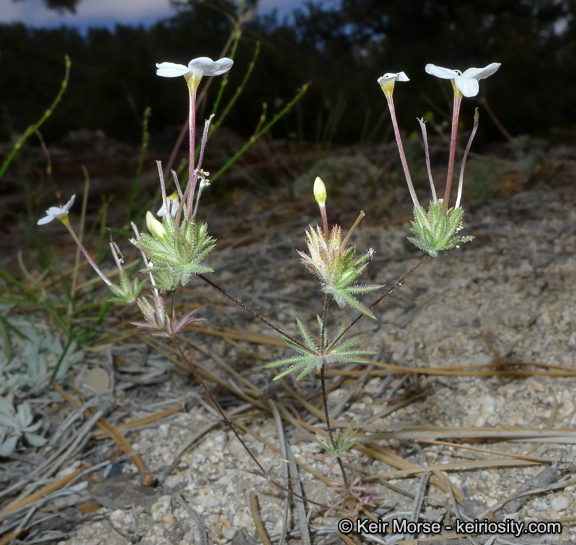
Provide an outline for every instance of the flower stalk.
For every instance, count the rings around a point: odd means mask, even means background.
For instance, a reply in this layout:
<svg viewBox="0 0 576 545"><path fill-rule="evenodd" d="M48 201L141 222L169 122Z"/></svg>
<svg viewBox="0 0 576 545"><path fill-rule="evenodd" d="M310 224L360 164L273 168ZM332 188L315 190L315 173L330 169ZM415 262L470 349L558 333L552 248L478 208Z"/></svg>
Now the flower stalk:
<svg viewBox="0 0 576 545"><path fill-rule="evenodd" d="M464 168L471 144L478 126L478 116L476 111L473 129L462 161L455 207L450 208L458 134L458 125L461 106L463 97L477 96L479 89L479 80L486 78L495 73L500 68L500 63L492 63L484 68L470 68L463 72L428 64L425 68L426 72L439 78L451 80L454 94L450 143L447 175L443 198L438 200L431 170L427 134L424 120L419 120L423 137L427 171L429 178L432 198L427 211L420 205L414 189L402 143L397 121L393 99L394 85L396 81L410 81L405 73L387 73L378 79L387 101L401 161L410 195L414 205L414 217L411 230L416 236L408 240L433 257L437 257L439 251L457 248L462 244L474 240L472 236L463 237L456 234L463 228L462 220L464 212L460 205L462 196Z"/></svg>

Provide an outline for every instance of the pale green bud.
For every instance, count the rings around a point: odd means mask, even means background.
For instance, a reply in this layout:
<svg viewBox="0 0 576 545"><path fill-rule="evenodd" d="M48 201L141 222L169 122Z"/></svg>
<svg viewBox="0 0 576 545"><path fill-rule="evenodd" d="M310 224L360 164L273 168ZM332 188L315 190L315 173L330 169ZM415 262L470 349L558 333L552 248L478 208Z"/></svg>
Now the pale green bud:
<svg viewBox="0 0 576 545"><path fill-rule="evenodd" d="M314 196L316 201L319 205L324 205L326 201L327 197L327 193L325 184L320 177L316 177L313 189Z"/></svg>
<svg viewBox="0 0 576 545"><path fill-rule="evenodd" d="M154 215L149 211L146 214L146 223L149 231L154 237L158 238L162 238L167 236L167 232L161 222L155 219Z"/></svg>

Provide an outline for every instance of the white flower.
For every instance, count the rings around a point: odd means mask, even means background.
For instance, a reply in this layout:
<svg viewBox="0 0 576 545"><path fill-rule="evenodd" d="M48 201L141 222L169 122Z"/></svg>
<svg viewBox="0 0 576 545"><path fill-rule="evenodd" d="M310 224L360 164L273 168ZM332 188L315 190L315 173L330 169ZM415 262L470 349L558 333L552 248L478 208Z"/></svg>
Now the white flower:
<svg viewBox="0 0 576 545"><path fill-rule="evenodd" d="M167 204L171 214L173 218L176 216L179 204L179 197L177 192L174 192L173 194L167 197ZM161 205L163 206L158 210L157 215L161 217L167 216L166 215L165 205Z"/></svg>
<svg viewBox="0 0 576 545"><path fill-rule="evenodd" d="M391 80L395 81L399 81L403 82L410 81L406 74L403 72L399 72L401 73L387 73L382 76L376 81L381 85L386 82Z"/></svg>
<svg viewBox="0 0 576 545"><path fill-rule="evenodd" d="M398 73L386 73L377 80L386 96L388 100L391 100L395 82L399 81L403 82L410 81L406 74L403 72Z"/></svg>
<svg viewBox="0 0 576 545"><path fill-rule="evenodd" d="M203 76L218 76L230 70L233 64L233 60L228 58L224 58L214 61L207 57L200 57L190 61L187 66L170 62L156 63L157 75L163 77L175 77L184 76L189 84L195 92Z"/></svg>
<svg viewBox="0 0 576 545"><path fill-rule="evenodd" d="M210 181L208 177L210 174L210 172L205 171L201 168L199 172L198 171L198 176L200 180L200 186L201 188L205 188L210 186Z"/></svg>
<svg viewBox="0 0 576 545"><path fill-rule="evenodd" d="M40 219L37 223L39 225L43 225L48 223L55 219L59 219L63 216L68 216L69 211L73 204L75 199L75 195L73 195L70 200L65 206L61 207L50 207L46 212L46 217Z"/></svg>
<svg viewBox="0 0 576 545"><path fill-rule="evenodd" d="M440 67L433 64L427 64L425 68L426 72L442 79L448 79L453 80L458 90L466 97L472 97L477 95L479 91L479 87L478 80L487 78L496 72L502 63L492 63L483 68L470 68L463 72L456 70Z"/></svg>

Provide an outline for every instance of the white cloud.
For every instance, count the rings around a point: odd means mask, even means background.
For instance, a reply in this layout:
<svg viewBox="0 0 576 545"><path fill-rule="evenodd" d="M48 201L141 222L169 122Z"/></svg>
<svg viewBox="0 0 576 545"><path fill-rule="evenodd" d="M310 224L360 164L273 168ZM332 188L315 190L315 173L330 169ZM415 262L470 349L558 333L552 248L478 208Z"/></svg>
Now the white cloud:
<svg viewBox="0 0 576 545"><path fill-rule="evenodd" d="M62 25L79 27L96 26L108 26L116 23L127 24L145 24L157 19L171 16L175 13L168 0L80 0L75 15L68 12L62 13L47 9L41 0L21 0L17 2L10 0L4 0L2 9L0 9L0 22L5 23L22 22L28 26L41 27L53 27Z"/></svg>
<svg viewBox="0 0 576 545"><path fill-rule="evenodd" d="M117 23L129 25L144 24L151 24L160 19L170 17L177 13L175 9L171 7L169 0L80 0L75 15L68 12L61 13L46 8L43 0L0 0L0 23L8 23L20 22L32 27L48 27L71 26L84 30L91 26L103 26L112 27ZM281 16L290 14L293 10L303 6L305 0L260 0L260 13L269 13L276 8ZM335 0L324 0L328 5Z"/></svg>

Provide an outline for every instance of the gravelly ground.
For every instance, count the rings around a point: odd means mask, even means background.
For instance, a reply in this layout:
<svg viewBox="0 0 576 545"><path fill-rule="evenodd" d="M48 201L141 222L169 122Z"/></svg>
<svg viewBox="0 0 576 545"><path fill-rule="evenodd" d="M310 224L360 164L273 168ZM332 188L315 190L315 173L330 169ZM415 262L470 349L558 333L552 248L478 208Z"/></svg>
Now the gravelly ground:
<svg viewBox="0 0 576 545"><path fill-rule="evenodd" d="M493 506L496 520L561 521L562 535L523 536L518 543L576 542L576 481L573 477L576 436L576 378L543 375L501 376L505 369L550 371L555 365L575 372L576 322L576 209L572 187L525 191L468 212L465 231L477 237L475 241L427 263L377 308L378 322L362 321L358 329L373 332L364 345L376 352L374 360L418 370L479 366L486 376L439 376L426 372L363 377L362 388L353 391L358 382L345 383L330 393L330 405L340 407L339 422L356 422L356 427L378 444L416 465L457 464L445 473L462 499L462 516L485 518ZM133 419L146 414L146 404L168 399L187 400L185 411L127 435L161 484L149 499L128 476L111 477L78 497L67 510L74 523L66 545L204 543L253 543L240 529L254 537L254 524L249 505L250 491L258 496L262 520L270 537L282 533L284 500L281 493L245 470L253 467L229 430L216 428L205 434L167 471L177 448L216 418L205 404L200 406L201 391L179 374L164 374L162 382L146 391L135 389L115 394ZM236 295L295 334L294 315L311 324L322 305L317 285L298 261L294 248L304 249L303 230L313 219L313 206L299 214L294 206L260 205L249 199L215 223L215 234L226 241L225 232L234 232L233 242L223 243L210 259L216 278ZM391 285L421 258L406 240L407 224L384 225L389 218L375 217L379 205L363 202L368 217L355 236L360 252L372 246L376 252L366 280ZM190 338L227 362L278 403L295 403L272 379L273 373L260 365L288 353L269 345L224 342L217 338L192 334ZM349 461L357 474L383 476L373 484L378 498L372 511L381 518L393 512L408 519L420 478L358 453ZM238 309L207 298L205 289L194 284L184 297L190 302L200 293L209 324L265 334L263 328ZM532 466L478 464L477 460L503 460L504 456L413 440L418 438L459 442L502 453L529 456L551 462ZM309 458L320 451L307 435L286 424L285 431L295 457L327 476L327 462ZM454 500L430 481L421 512L427 517L445 521ZM339 543L333 527L339 516L312 508L313 543ZM277 445L278 432L271 416L252 411L242 421L263 438ZM302 470L301 477L307 497L323 503L335 498L322 482ZM283 463L278 454L245 435L266 468L277 463L279 479ZM141 366L149 355L139 348L123 346L111 349L113 356ZM69 465L63 473L88 461L105 461L112 445L107 450L95 448ZM81 522L77 507L90 497L105 506ZM302 395L313 401L317 380L311 379L297 384ZM494 439L464 439L469 428L480 428ZM518 490L541 490L496 508ZM533 434L521 441L514 433L522 428L558 434ZM215 368L212 359L196 350L193 355L205 366ZM230 395L220 394L230 411L241 403ZM354 213L344 212L339 219L346 228L354 221ZM291 543L301 543L293 513ZM406 495L384 485L382 481L405 490ZM477 537L475 543L489 543L489 536ZM400 403L416 393L414 402ZM395 542L390 535L380 542ZM208 218L219 213L210 208ZM508 431L507 440L497 439Z"/></svg>

